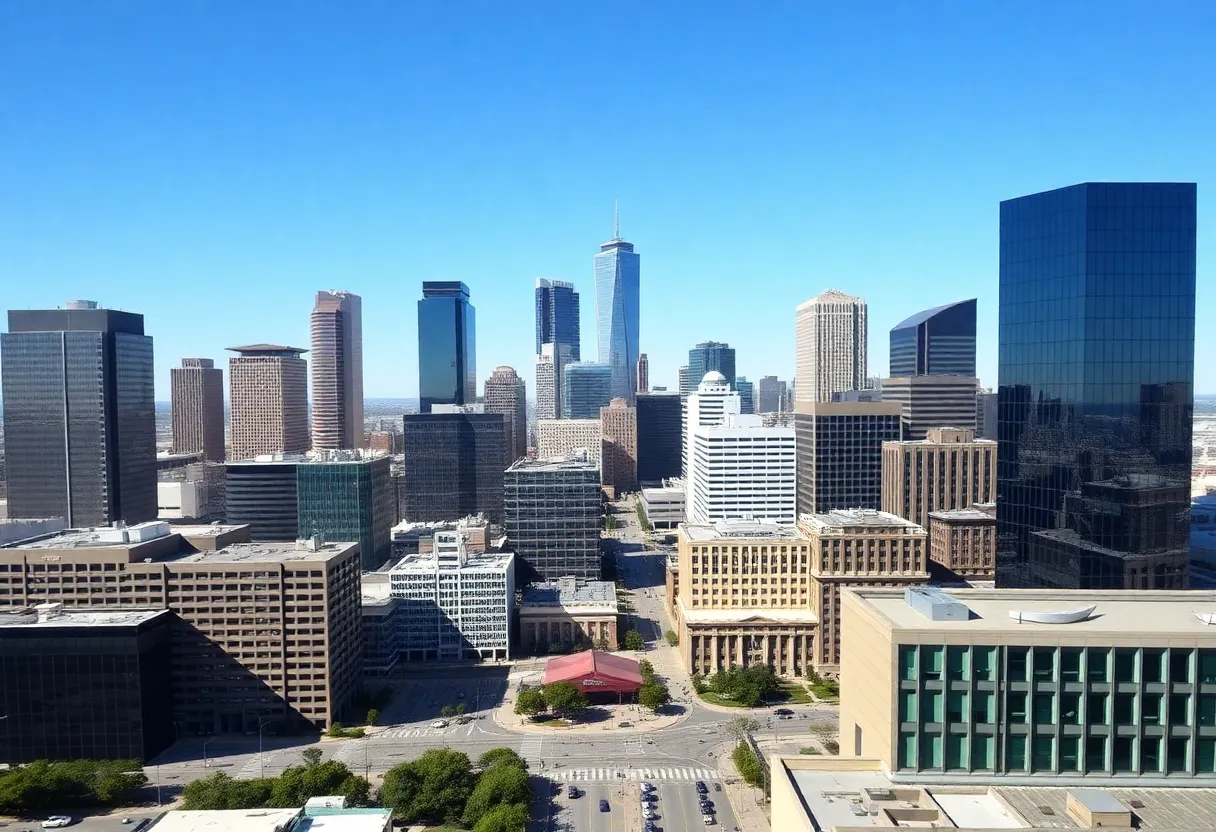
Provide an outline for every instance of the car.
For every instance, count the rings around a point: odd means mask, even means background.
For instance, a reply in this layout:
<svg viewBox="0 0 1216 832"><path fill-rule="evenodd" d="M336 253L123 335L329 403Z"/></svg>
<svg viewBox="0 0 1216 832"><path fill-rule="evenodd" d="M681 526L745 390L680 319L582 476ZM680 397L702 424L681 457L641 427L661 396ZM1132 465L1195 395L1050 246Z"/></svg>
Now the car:
<svg viewBox="0 0 1216 832"><path fill-rule="evenodd" d="M707 793L708 789L704 781L699 780L695 782L695 788L699 793L703 794Z"/></svg>
<svg viewBox="0 0 1216 832"><path fill-rule="evenodd" d="M721 784L715 781L714 786L714 791L719 792L721 791Z"/></svg>
<svg viewBox="0 0 1216 832"><path fill-rule="evenodd" d="M579 797L580 793L577 787L573 785L569 785L567 791L567 796L572 799Z"/></svg>
<svg viewBox="0 0 1216 832"><path fill-rule="evenodd" d="M73 821L70 816L51 816L41 823L41 827L45 829L62 828L71 825Z"/></svg>
<svg viewBox="0 0 1216 832"><path fill-rule="evenodd" d="M657 814L648 807L642 809L642 815L644 820L652 820L657 818Z"/></svg>
<svg viewBox="0 0 1216 832"><path fill-rule="evenodd" d="M643 781L640 785L641 790L644 792L651 792L655 790L655 786L649 782Z"/></svg>
<svg viewBox="0 0 1216 832"><path fill-rule="evenodd" d="M599 802L599 810L602 812L609 812L610 808L608 800L602 798Z"/></svg>
<svg viewBox="0 0 1216 832"><path fill-rule="evenodd" d="M702 803L699 807L702 814L715 814L714 808L712 804L708 804Z"/></svg>
<svg viewBox="0 0 1216 832"><path fill-rule="evenodd" d="M792 716L795 712L791 709L782 707L774 710L774 714L778 716Z"/></svg>
<svg viewBox="0 0 1216 832"><path fill-rule="evenodd" d="M644 832L657 832L658 828L653 821L646 821L644 825Z"/></svg>
<svg viewBox="0 0 1216 832"><path fill-rule="evenodd" d="M713 815L703 814L702 817L703 823L708 826L716 823L716 820Z"/></svg>
<svg viewBox="0 0 1216 832"><path fill-rule="evenodd" d="M436 729L442 729L448 727L448 722L444 720L437 720L432 722L430 727Z"/></svg>

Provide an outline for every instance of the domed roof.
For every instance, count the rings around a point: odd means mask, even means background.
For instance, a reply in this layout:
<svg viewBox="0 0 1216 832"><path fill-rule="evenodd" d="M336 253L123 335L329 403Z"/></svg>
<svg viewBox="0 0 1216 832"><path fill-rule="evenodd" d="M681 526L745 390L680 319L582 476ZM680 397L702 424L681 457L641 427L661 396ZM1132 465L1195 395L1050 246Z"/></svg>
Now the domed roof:
<svg viewBox="0 0 1216 832"><path fill-rule="evenodd" d="M720 372L711 370L705 374L701 383L716 384L722 384L726 383L726 377Z"/></svg>

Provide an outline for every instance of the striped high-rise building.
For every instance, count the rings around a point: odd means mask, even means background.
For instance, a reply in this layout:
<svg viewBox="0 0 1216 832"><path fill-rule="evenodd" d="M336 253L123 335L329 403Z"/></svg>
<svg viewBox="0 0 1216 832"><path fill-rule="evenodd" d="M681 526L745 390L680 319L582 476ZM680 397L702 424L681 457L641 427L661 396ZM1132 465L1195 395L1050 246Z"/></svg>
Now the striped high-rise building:
<svg viewBox="0 0 1216 832"><path fill-rule="evenodd" d="M940 427L954 427L974 431L976 426L976 396L978 388L978 379L974 377L943 375L927 375L885 379L881 381L881 399L885 402L897 402L902 406L903 439L913 441L926 439L928 429Z"/></svg>
<svg viewBox="0 0 1216 832"><path fill-rule="evenodd" d="M307 361L300 357L307 350L286 346L265 343L227 348L240 354L229 359L229 394L231 447L230 460L242 460L265 454L300 452L310 450L307 392L308 375Z"/></svg>
<svg viewBox="0 0 1216 832"><path fill-rule="evenodd" d="M182 358L180 367L170 369L171 393L171 416L173 440L172 449L177 454L202 453L204 461L218 462L225 460L225 422L222 369L216 368L212 359L200 358Z"/></svg>
<svg viewBox="0 0 1216 832"><path fill-rule="evenodd" d="M361 297L345 291L318 291L311 317L312 400L312 447L319 450L360 448L365 446L363 410L362 336L361 329Z"/></svg>
<svg viewBox="0 0 1216 832"><path fill-rule="evenodd" d="M833 393L862 389L867 375L867 306L864 300L836 290L830 290L799 305L796 310L796 402L831 402Z"/></svg>

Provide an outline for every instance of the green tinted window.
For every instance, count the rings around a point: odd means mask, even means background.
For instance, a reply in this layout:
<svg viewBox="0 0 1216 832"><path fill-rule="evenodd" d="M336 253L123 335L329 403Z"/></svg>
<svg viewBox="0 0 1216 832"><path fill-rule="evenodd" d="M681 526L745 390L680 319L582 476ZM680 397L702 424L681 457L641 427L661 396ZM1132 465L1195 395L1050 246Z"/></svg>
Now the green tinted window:
<svg viewBox="0 0 1216 832"><path fill-rule="evenodd" d="M1054 738L1049 736L1035 736L1032 740L1032 757L1033 771L1040 772L1054 771Z"/></svg>
<svg viewBox="0 0 1216 832"><path fill-rule="evenodd" d="M1064 681L1079 681L1080 677L1081 659L1082 649L1074 647L1066 647L1060 649L1061 679Z"/></svg>
<svg viewBox="0 0 1216 832"><path fill-rule="evenodd" d="M1170 772L1185 772L1189 770L1189 740L1185 738L1172 738L1168 740L1168 766Z"/></svg>
<svg viewBox="0 0 1216 832"><path fill-rule="evenodd" d="M947 709L946 718L948 722L957 723L963 723L968 721L968 697L966 691L949 691L947 695Z"/></svg>
<svg viewBox="0 0 1216 832"><path fill-rule="evenodd" d="M899 651L899 661L901 672L901 678L905 680L916 680L916 647L912 646L900 646Z"/></svg>
<svg viewBox="0 0 1216 832"><path fill-rule="evenodd" d="M1136 682L1135 668L1136 662L1136 650L1133 648L1118 648L1115 652L1115 682Z"/></svg>
<svg viewBox="0 0 1216 832"><path fill-rule="evenodd" d="M949 734L946 738L946 760L945 765L948 770L964 770L968 769L967 739L965 735Z"/></svg>
<svg viewBox="0 0 1216 832"><path fill-rule="evenodd" d="M947 679L965 681L970 679L968 664L968 647L947 647Z"/></svg>
<svg viewBox="0 0 1216 832"><path fill-rule="evenodd" d="M1065 736L1060 738L1060 749L1059 770L1063 772L1080 772L1080 738L1073 736Z"/></svg>
<svg viewBox="0 0 1216 832"><path fill-rule="evenodd" d="M972 721L979 723L991 723L995 722L995 708L994 710L995 697L994 692L988 691L975 691L973 698Z"/></svg>
<svg viewBox="0 0 1216 832"><path fill-rule="evenodd" d="M943 721L943 695L941 691L924 691L921 700L922 705L921 710L921 721L926 722L939 723Z"/></svg>
<svg viewBox="0 0 1216 832"><path fill-rule="evenodd" d="M916 769L916 736L911 733L901 733L899 740L899 757L898 764L901 769Z"/></svg>
<svg viewBox="0 0 1216 832"><path fill-rule="evenodd" d="M1029 648L1019 647L1009 647L1007 651L1007 676L1009 681L1027 681L1029 655Z"/></svg>
<svg viewBox="0 0 1216 832"><path fill-rule="evenodd" d="M1134 723L1135 719L1135 694L1116 694L1114 698L1114 713L1113 718L1115 723L1119 725L1130 725Z"/></svg>
<svg viewBox="0 0 1216 832"><path fill-rule="evenodd" d="M1011 736L1007 739L1006 768L1010 771L1025 771L1027 767L1026 737L1020 736Z"/></svg>
<svg viewBox="0 0 1216 832"><path fill-rule="evenodd" d="M1206 684L1216 684L1216 650L1201 650L1199 658L1200 664L1200 682Z"/></svg>
<svg viewBox="0 0 1216 832"><path fill-rule="evenodd" d="M1108 682L1108 674L1109 648L1089 648L1087 652L1087 677L1092 682Z"/></svg>
<svg viewBox="0 0 1216 832"><path fill-rule="evenodd" d="M1170 651L1170 682L1183 684L1191 682L1191 660L1194 650L1174 649Z"/></svg>
<svg viewBox="0 0 1216 832"><path fill-rule="evenodd" d="M1038 681L1050 681L1054 679L1055 669L1055 656L1056 652L1055 648L1037 647L1034 650L1033 663L1034 661L1034 678Z"/></svg>
<svg viewBox="0 0 1216 832"><path fill-rule="evenodd" d="M1107 710L1108 706L1108 694L1102 693L1089 694L1087 698L1087 705L1086 722L1090 725L1103 725L1108 723L1109 719Z"/></svg>
<svg viewBox="0 0 1216 832"><path fill-rule="evenodd" d="M1165 650L1158 648L1145 648L1142 652L1142 674L1144 682L1159 683L1164 681Z"/></svg>
<svg viewBox="0 0 1216 832"><path fill-rule="evenodd" d="M922 652L921 656L923 663L923 674L925 678L936 679L941 678L943 667L943 648L939 646L925 646L921 648Z"/></svg>
<svg viewBox="0 0 1216 832"><path fill-rule="evenodd" d="M1027 694L1023 692L1011 692L1007 694L1007 709L1008 719L1010 722L1025 723L1027 716Z"/></svg>
<svg viewBox="0 0 1216 832"><path fill-rule="evenodd" d="M1060 706L1060 722L1066 724L1080 724L1081 720L1081 707L1080 694L1072 693L1065 693L1061 695Z"/></svg>
<svg viewBox="0 0 1216 832"><path fill-rule="evenodd" d="M1169 720L1172 725L1185 726L1191 724L1191 717L1190 708L1191 696L1188 694L1172 694L1169 698Z"/></svg>
<svg viewBox="0 0 1216 832"><path fill-rule="evenodd" d="M916 693L913 691L900 691L900 722L914 722L917 720L916 699Z"/></svg>
<svg viewBox="0 0 1216 832"><path fill-rule="evenodd" d="M1034 721L1038 724L1051 724L1055 722L1054 705L1054 694L1035 694L1033 699L1034 705Z"/></svg>
<svg viewBox="0 0 1216 832"><path fill-rule="evenodd" d="M1124 773L1133 772L1135 763L1134 752L1135 740L1131 737L1123 737L1115 736L1113 740L1112 757L1113 769L1114 773Z"/></svg>
<svg viewBox="0 0 1216 832"><path fill-rule="evenodd" d="M1153 773L1160 773L1162 764L1161 752L1162 738L1145 736L1140 740L1141 756L1141 771L1146 774Z"/></svg>
<svg viewBox="0 0 1216 832"><path fill-rule="evenodd" d="M994 737L985 735L976 734L971 737L971 767L975 770L985 770L990 771L994 769Z"/></svg>
<svg viewBox="0 0 1216 832"><path fill-rule="evenodd" d="M1086 753L1085 766L1087 772L1103 772L1108 770L1107 761L1107 737L1091 736L1086 740L1085 747Z"/></svg>
<svg viewBox="0 0 1216 832"><path fill-rule="evenodd" d="M995 647L977 646L972 648L972 671L975 679L981 681L991 681L993 677L993 669L995 665Z"/></svg>
<svg viewBox="0 0 1216 832"><path fill-rule="evenodd" d="M1150 725L1158 725L1162 723L1162 705L1163 695L1154 693L1145 693L1142 698L1141 705L1141 720L1143 724Z"/></svg>
<svg viewBox="0 0 1216 832"><path fill-rule="evenodd" d="M920 741L920 769L941 769L943 764L942 753L942 736L934 734L921 734Z"/></svg>

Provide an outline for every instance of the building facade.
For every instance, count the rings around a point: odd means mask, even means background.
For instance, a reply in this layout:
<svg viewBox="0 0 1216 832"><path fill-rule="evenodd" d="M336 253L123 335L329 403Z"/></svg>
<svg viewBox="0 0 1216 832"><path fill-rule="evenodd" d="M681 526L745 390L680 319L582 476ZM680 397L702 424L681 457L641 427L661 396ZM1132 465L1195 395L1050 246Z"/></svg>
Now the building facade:
<svg viewBox="0 0 1216 832"><path fill-rule="evenodd" d="M552 581L534 583L524 588L519 609L520 649L531 653L568 652L572 649L596 647L601 650L618 649L618 606L615 583L608 581L591 581L568 576Z"/></svg>
<svg viewBox="0 0 1216 832"><path fill-rule="evenodd" d="M573 454L564 458L519 460L506 472L504 484L505 502L505 528L509 543L519 558L521 574L551 580L571 576L598 581L601 573L600 532L603 501L598 467L584 455Z"/></svg>
<svg viewBox="0 0 1216 832"><path fill-rule="evenodd" d="M901 408L897 403L877 402L842 403L797 404L794 414L794 424L797 446L798 474L798 514L827 512L839 508L877 509L881 506L883 442L901 439Z"/></svg>
<svg viewBox="0 0 1216 832"><path fill-rule="evenodd" d="M579 295L572 283L538 278L536 282L535 295L536 323L536 351L539 356L544 344L557 344L565 346L570 361L581 361L580 338L580 314Z"/></svg>
<svg viewBox="0 0 1216 832"><path fill-rule="evenodd" d="M996 526L995 504L988 504L985 510L973 507L936 511L929 513L929 550L931 563L941 570L943 579L995 580Z"/></svg>
<svg viewBox="0 0 1216 832"><path fill-rule="evenodd" d="M931 428L923 441L883 442L881 510L906 518L928 529L930 512L968 507L976 503L994 502L996 497L996 441L975 439L973 431L953 428Z"/></svg>
<svg viewBox="0 0 1216 832"><path fill-rule="evenodd" d="M893 328L890 333L890 377L938 375L976 376L976 299L969 299L929 309L913 315Z"/></svg>
<svg viewBox="0 0 1216 832"><path fill-rule="evenodd" d="M649 367L647 354L641 353L638 358L637 367L636 390L636 394L643 394L649 392L650 388L649 381Z"/></svg>
<svg viewBox="0 0 1216 832"><path fill-rule="evenodd" d="M862 389L867 375L867 345L868 341L867 306L864 300L836 290L830 290L799 305L796 311L795 343L796 351L796 401L808 403L831 402L833 392Z"/></svg>
<svg viewBox="0 0 1216 832"><path fill-rule="evenodd" d="M680 476L682 467L682 436L683 430L682 403L677 393L656 393L638 394L636 401L637 437L637 478L640 483L657 483L667 479Z"/></svg>
<svg viewBox="0 0 1216 832"><path fill-rule="evenodd" d="M762 414L767 413L780 413L790 410L787 384L774 376L764 376L759 381L757 387L757 412Z"/></svg>
<svg viewBox="0 0 1216 832"><path fill-rule="evenodd" d="M709 427L721 424L728 415L740 415L741 405L738 394L732 390L722 374L717 371L709 371L700 381L695 391L686 398L683 405L682 466L682 473L691 483L692 467L695 462L690 453L690 444L692 432L699 427Z"/></svg>
<svg viewBox="0 0 1216 832"><path fill-rule="evenodd" d="M1212 594L1148 591L1133 596L1116 591L965 589L906 591L868 588L843 593L844 637L840 731L841 755L878 758L894 780L915 777L926 783L997 774L1009 782L1115 786L1149 781L1216 782L1216 631L1195 610L1212 608Z"/></svg>
<svg viewBox="0 0 1216 832"><path fill-rule="evenodd" d="M362 321L360 296L344 291L318 291L310 320L312 372L312 447L317 450L355 449L366 447L363 407Z"/></svg>
<svg viewBox="0 0 1216 832"><path fill-rule="evenodd" d="M342 716L359 691L361 655L359 557L356 543L249 543L247 528L228 526L170 527L167 523L155 522L115 529L68 530L54 536L0 548L0 609L61 602L66 608L99 608L107 611L167 609L175 613L171 643L172 719L182 736L222 733L257 733L263 724L272 732L323 729Z"/></svg>
<svg viewBox="0 0 1216 832"><path fill-rule="evenodd" d="M562 418L569 419L591 419L598 418L600 408L607 406L613 397L613 369L609 364L592 362L571 362L562 369L562 392L561 396Z"/></svg>
<svg viewBox="0 0 1216 832"><path fill-rule="evenodd" d="M682 399L686 398L690 393L694 391L696 386L690 373L690 369L686 364L678 368L678 391Z"/></svg>
<svg viewBox="0 0 1216 832"><path fill-rule="evenodd" d="M67 610L54 603L32 608L0 610L0 707L6 718L0 722L0 762L13 765L41 760L63 761L117 759L150 760L175 742L170 670L172 615L166 611Z"/></svg>
<svg viewBox="0 0 1216 832"><path fill-rule="evenodd" d="M637 410L618 397L600 411L602 443L600 461L603 485L611 487L616 495L637 490L638 443L637 428Z"/></svg>
<svg viewBox="0 0 1216 832"><path fill-rule="evenodd" d="M538 448L536 458L542 460L562 457L586 450L590 462L599 465L602 448L602 420L598 419L574 419L542 420L537 423Z"/></svg>
<svg viewBox="0 0 1216 832"><path fill-rule="evenodd" d="M619 226L614 229L613 239L601 245L594 259L598 353L598 361L611 366L612 384L608 399L619 397L633 402L636 364L639 354L640 308L640 259L632 244L619 237Z"/></svg>
<svg viewBox="0 0 1216 832"><path fill-rule="evenodd" d="M737 376L735 382L734 386L740 397L740 402L741 414L746 415L755 414L759 412L756 408L755 387L753 383L743 376Z"/></svg>
<svg viewBox="0 0 1216 832"><path fill-rule="evenodd" d="M561 390L560 375L561 368L556 359L556 347L551 344L542 345L541 352L535 357L536 411L538 420L561 418L560 394Z"/></svg>
<svg viewBox="0 0 1216 832"><path fill-rule="evenodd" d="M72 301L62 310L13 310L8 313L9 332L0 335L5 463L9 517L60 517L69 525L103 525L118 521L137 523L156 518L156 461L152 338L144 334L143 315L99 308L93 301Z"/></svg>
<svg viewBox="0 0 1216 832"><path fill-rule="evenodd" d="M517 459L527 455L527 408L525 383L517 374L514 369L508 366L499 366L491 374L484 384L484 407L486 413L501 413L506 421L506 454L504 468L512 463Z"/></svg>
<svg viewBox="0 0 1216 832"><path fill-rule="evenodd" d="M507 660L512 654L511 628L515 603L515 566L513 553L470 554L460 532L444 531L436 533L434 550L427 554L409 555L391 569L389 575L392 597L401 599L398 624L398 647L404 661L424 661Z"/></svg>
<svg viewBox="0 0 1216 832"><path fill-rule="evenodd" d="M699 343L689 351L688 368L689 378L693 380L703 379L708 372L718 372L723 376L728 386L735 390L736 373L735 350L726 343L708 341Z"/></svg>
<svg viewBox="0 0 1216 832"><path fill-rule="evenodd" d="M691 433L690 466L687 506L687 515L690 522L705 524L729 520L752 520L782 524L794 524L797 498L796 476L797 472L795 431L791 428L763 427L759 416L741 416L731 414L720 425L696 427Z"/></svg>
<svg viewBox="0 0 1216 832"><path fill-rule="evenodd" d="M1193 397L1196 260L1196 186L1192 183L1086 183L1000 203L1000 270L998 436L998 584L1004 587L1127 588L1184 588L1188 581L1188 516Z"/></svg>
<svg viewBox="0 0 1216 832"><path fill-rule="evenodd" d="M394 523L394 499L390 479L390 459L386 456L367 459L313 459L296 466L298 515L298 538L307 538L319 533L324 540L354 540L360 545L360 569L367 571L379 569L391 556L391 536Z"/></svg>
<svg viewBox="0 0 1216 832"><path fill-rule="evenodd" d="M673 529L686 520L686 490L681 481L675 481L669 485L641 488L640 500L648 521L655 529Z"/></svg>
<svg viewBox="0 0 1216 832"><path fill-rule="evenodd" d="M201 453L204 461L222 462L225 458L225 414L222 370L214 367L213 359L199 358L182 358L180 367L170 369L171 401L171 416L173 439L172 449L175 454Z"/></svg>
<svg viewBox="0 0 1216 832"><path fill-rule="evenodd" d="M230 443L229 460L243 460L266 454L306 452L310 445L308 406L308 378L307 361L300 357L307 350L274 344L256 344L227 348L239 355L230 358L229 369Z"/></svg>
<svg viewBox="0 0 1216 832"><path fill-rule="evenodd" d="M976 394L976 434L977 438L997 440L997 393L987 388L983 388Z"/></svg>
<svg viewBox="0 0 1216 832"><path fill-rule="evenodd" d="M931 428L952 427L975 431L976 401L979 380L973 377L936 375L882 379L880 400L899 403L902 409L903 439L913 441L924 439Z"/></svg>
<svg viewBox="0 0 1216 832"><path fill-rule="evenodd" d="M429 414L434 404L468 405L475 403L477 398L475 315L468 286L458 281L423 281L423 296L417 304L418 320L420 414Z"/></svg>
<svg viewBox="0 0 1216 832"><path fill-rule="evenodd" d="M267 455L261 458L228 463L225 467L225 519L228 523L248 527L251 540L287 542L300 538L300 528L297 467L303 457L299 455Z"/></svg>
<svg viewBox="0 0 1216 832"><path fill-rule="evenodd" d="M503 414L451 413L404 415L403 447L405 461L401 481L404 519L412 521L455 520L471 515L483 514L492 522L501 522L503 501L503 461L506 455L506 425Z"/></svg>

